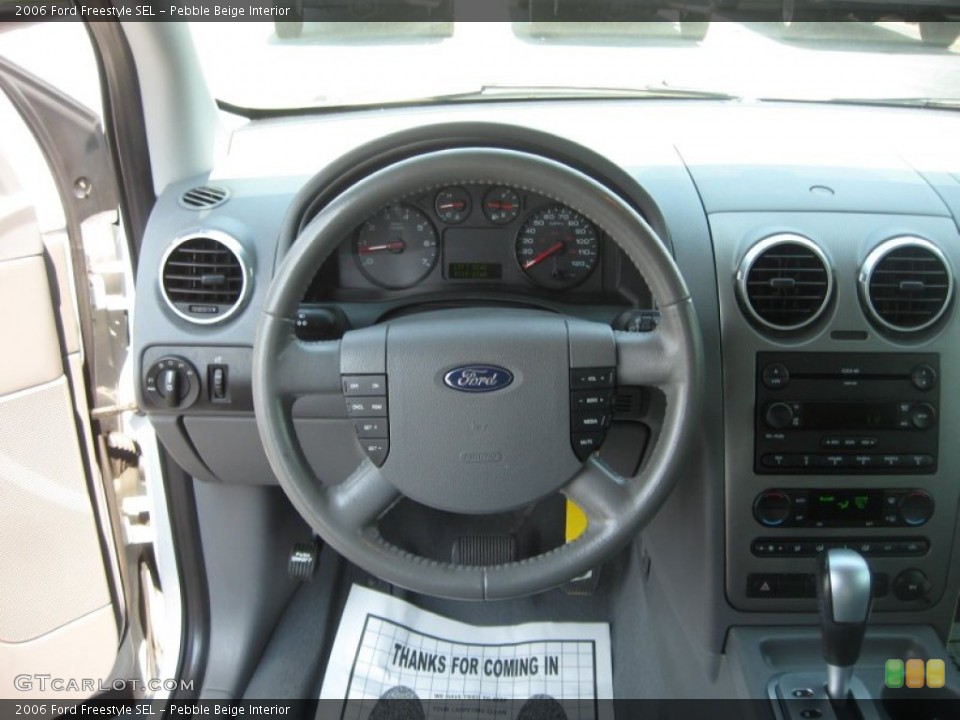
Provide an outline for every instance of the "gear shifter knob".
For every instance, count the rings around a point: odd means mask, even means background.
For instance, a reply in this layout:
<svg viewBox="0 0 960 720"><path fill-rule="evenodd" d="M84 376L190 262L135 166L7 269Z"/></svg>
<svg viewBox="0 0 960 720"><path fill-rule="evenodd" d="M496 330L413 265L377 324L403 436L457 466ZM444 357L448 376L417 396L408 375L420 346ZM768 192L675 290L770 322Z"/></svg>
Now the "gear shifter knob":
<svg viewBox="0 0 960 720"><path fill-rule="evenodd" d="M864 637L871 604L871 576L868 564L862 556L853 550L843 549L831 549L820 557L817 578L817 590L820 613L823 656L828 666L827 694L835 701L846 701L853 666L859 657Z"/></svg>

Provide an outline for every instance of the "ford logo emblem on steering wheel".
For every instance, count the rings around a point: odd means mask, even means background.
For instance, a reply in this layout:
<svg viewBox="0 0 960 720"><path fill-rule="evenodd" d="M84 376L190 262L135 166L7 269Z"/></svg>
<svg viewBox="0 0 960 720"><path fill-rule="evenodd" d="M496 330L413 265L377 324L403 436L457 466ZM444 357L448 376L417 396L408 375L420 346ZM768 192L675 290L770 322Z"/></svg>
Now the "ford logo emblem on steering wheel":
<svg viewBox="0 0 960 720"><path fill-rule="evenodd" d="M454 368L444 375L444 383L449 387L460 392L477 393L485 393L500 390L510 385L514 379L513 374L505 368L494 365L477 364Z"/></svg>

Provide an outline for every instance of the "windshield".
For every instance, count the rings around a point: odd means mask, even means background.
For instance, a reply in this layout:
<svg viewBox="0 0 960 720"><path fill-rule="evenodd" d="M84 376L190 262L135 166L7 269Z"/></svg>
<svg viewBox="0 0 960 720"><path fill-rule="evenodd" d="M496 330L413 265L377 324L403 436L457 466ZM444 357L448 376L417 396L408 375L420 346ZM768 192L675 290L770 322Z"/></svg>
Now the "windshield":
<svg viewBox="0 0 960 720"><path fill-rule="evenodd" d="M509 9L516 21L328 22L306 2L302 22L193 23L192 30L212 90L219 101L239 108L288 109L375 105L399 102L441 102L547 96L644 95L661 92L702 91L752 99L840 100L960 100L960 23L952 21L917 21L905 16L884 16L878 21L813 22L737 21L739 11L753 19L758 13L716 8L701 14L662 10L649 21L529 22L541 10L553 20L552 10L590 5L593 17L612 4L610 0L514 0ZM442 0L394 0L415 16L437 17ZM949 7L924 17L950 18ZM737 0L720 0L720 6L738 6ZM853 8L864 0L845 0ZM359 0L343 0L346 6L355 6ZM631 16L618 4L621 18Z"/></svg>

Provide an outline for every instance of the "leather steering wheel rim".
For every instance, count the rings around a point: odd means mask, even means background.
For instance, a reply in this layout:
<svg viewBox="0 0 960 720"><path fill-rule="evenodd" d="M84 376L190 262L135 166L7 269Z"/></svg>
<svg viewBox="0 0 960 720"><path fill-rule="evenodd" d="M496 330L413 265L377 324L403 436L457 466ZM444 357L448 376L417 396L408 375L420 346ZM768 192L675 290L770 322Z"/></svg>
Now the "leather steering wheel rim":
<svg viewBox="0 0 960 720"><path fill-rule="evenodd" d="M703 375L700 329L689 292L671 254L644 219L609 189L580 172L545 157L512 150L472 147L426 153L397 162L362 179L335 198L307 225L278 268L264 303L253 352L253 391L256 420L270 465L296 510L327 544L356 564L384 580L415 591L448 598L479 600L527 595L552 588L602 563L630 541L658 510L674 486L679 462L690 444L702 391ZM551 323L558 335L570 337L570 368L583 367L576 358L609 358L619 384L656 386L666 398L663 421L655 442L635 477L621 477L593 454L554 487L575 501L587 514L588 526L580 538L533 558L496 566L463 566L417 557L385 541L376 529L377 521L402 495L395 481L388 481L389 457L382 470L366 458L345 481L330 485L317 478L300 448L293 425L292 404L298 395L342 393L341 374L379 371L389 353L387 335L398 336L407 328L389 323L346 333L342 340L310 343L296 339L294 325L298 305L321 263L375 210L411 196L445 186L475 183L505 185L547 196L578 211L613 239L642 273L660 307L661 325L652 333L617 333L598 323L560 321L539 316L506 317L507 328L516 325L516 337L526 337L526 323ZM573 466L565 459L556 466L566 472ZM400 379L391 376L388 382L390 394ZM573 351L574 340L588 349ZM533 386L534 373L528 370L529 385ZM406 321L416 330L416 319Z"/></svg>

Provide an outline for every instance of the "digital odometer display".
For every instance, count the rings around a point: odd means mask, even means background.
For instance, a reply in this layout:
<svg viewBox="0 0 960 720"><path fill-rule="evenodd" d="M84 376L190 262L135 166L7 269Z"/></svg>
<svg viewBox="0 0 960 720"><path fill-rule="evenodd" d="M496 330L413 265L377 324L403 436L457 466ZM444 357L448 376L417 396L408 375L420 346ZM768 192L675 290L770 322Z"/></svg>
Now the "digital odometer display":
<svg viewBox="0 0 960 720"><path fill-rule="evenodd" d="M445 231L443 237L443 260L446 279L455 281L498 282L503 279L504 262L508 257L508 244L506 232L499 228L450 228Z"/></svg>
<svg viewBox="0 0 960 720"><path fill-rule="evenodd" d="M498 280L502 279L502 264L498 263L468 262L456 262L447 264L447 278L451 280L471 280L475 281Z"/></svg>

